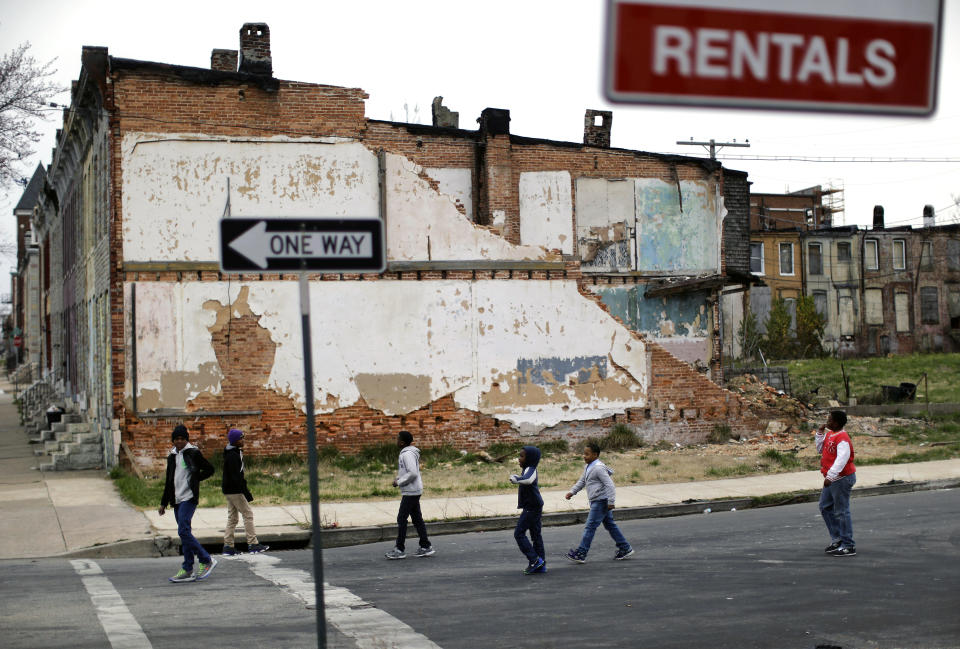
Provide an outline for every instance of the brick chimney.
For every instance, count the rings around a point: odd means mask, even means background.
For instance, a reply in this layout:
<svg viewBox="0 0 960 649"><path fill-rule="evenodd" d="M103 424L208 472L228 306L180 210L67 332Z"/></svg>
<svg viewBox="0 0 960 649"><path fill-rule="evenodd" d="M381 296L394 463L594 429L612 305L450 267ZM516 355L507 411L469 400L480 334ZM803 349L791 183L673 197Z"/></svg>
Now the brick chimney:
<svg viewBox="0 0 960 649"><path fill-rule="evenodd" d="M585 113L583 142L585 145L604 148L610 148L610 137L612 122L612 111L604 111L587 109Z"/></svg>
<svg viewBox="0 0 960 649"><path fill-rule="evenodd" d="M270 46L269 26L265 23L245 23L240 31L239 71L259 75L272 76L272 60Z"/></svg>
<svg viewBox="0 0 960 649"><path fill-rule="evenodd" d="M211 69L217 71L236 72L238 67L238 51L225 49L213 49L211 56Z"/></svg>
<svg viewBox="0 0 960 649"><path fill-rule="evenodd" d="M873 209L873 230L884 230L884 209L882 205L875 205Z"/></svg>
<svg viewBox="0 0 960 649"><path fill-rule="evenodd" d="M931 227L935 227L935 209L933 205L925 205L923 209L923 228Z"/></svg>

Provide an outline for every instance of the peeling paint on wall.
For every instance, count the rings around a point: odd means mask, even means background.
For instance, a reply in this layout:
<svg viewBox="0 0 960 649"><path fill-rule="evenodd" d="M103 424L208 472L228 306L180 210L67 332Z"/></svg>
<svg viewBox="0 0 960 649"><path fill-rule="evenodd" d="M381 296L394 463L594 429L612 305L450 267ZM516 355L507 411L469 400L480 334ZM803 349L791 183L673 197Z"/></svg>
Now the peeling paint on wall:
<svg viewBox="0 0 960 649"><path fill-rule="evenodd" d="M441 194L449 196L453 203L461 207L465 216L469 219L473 219L472 176L472 170L468 168L428 168L424 170L430 178L437 182Z"/></svg>
<svg viewBox="0 0 960 649"><path fill-rule="evenodd" d="M231 207L234 216L301 217L370 217L379 214L379 194L376 156L360 143L338 140L295 140L280 138L243 142L141 134L126 134L123 139L123 253L125 261L206 261L219 259L218 223L227 201L227 177L231 183Z"/></svg>
<svg viewBox="0 0 960 649"><path fill-rule="evenodd" d="M541 245L513 245L491 230L474 224L468 217L460 214L448 197L433 190L419 175L422 168L402 156L388 154L386 165L387 205L387 255L389 260L469 260L473 259L508 260L529 260L560 259L559 255L550 253Z"/></svg>
<svg viewBox="0 0 960 649"><path fill-rule="evenodd" d="M604 272L642 271L666 274L696 274L717 272L720 265L720 240L725 210L716 195L714 181L681 181L678 194L678 186L658 179L640 178L617 180L577 178L577 236L585 271Z"/></svg>
<svg viewBox="0 0 960 649"><path fill-rule="evenodd" d="M459 407L493 415L529 429L539 429L566 420L602 418L644 404L649 380L645 345L595 303L579 294L575 280L514 282L447 280L424 282L316 282L311 284L313 360L317 412L330 412L362 400L387 414L404 414L451 394ZM165 324L139 330L138 345L158 351L137 369L142 380L165 372L186 375L215 360L210 333L230 324L225 314L256 319L270 344L275 345L272 366L261 387L289 397L303 409L302 348L295 282L263 282L229 284L222 282L196 282L184 285L155 282L138 284L138 307L141 293L152 297L152 314ZM140 398L149 397L152 408L184 407L181 391L167 395L159 378L155 383L141 382ZM187 397L204 389L213 393L218 387L209 381L190 386ZM190 347L190 354L163 352L177 347ZM548 389L537 382L557 381Z"/></svg>
<svg viewBox="0 0 960 649"><path fill-rule="evenodd" d="M522 243L544 246L548 249L558 249L564 254L573 254L573 210L571 177L569 171L553 171L549 172L525 172L520 174L519 184L520 238Z"/></svg>
<svg viewBox="0 0 960 649"><path fill-rule="evenodd" d="M708 300L710 293L706 291L694 291L678 295L650 298L645 298L646 286L641 284L631 286L599 285L590 288L600 297L611 313L619 318L631 329L658 343L675 356L692 364L698 360L708 366L711 359L710 329L710 318L711 308Z"/></svg>

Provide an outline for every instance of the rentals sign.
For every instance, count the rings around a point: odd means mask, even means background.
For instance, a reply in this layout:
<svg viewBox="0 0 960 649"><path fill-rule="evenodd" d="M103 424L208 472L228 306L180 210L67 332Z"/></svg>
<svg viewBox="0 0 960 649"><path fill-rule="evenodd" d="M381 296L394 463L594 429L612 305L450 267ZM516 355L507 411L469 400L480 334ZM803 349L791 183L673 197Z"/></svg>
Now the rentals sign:
<svg viewBox="0 0 960 649"><path fill-rule="evenodd" d="M926 115L935 110L942 0L809 0L791 3L772 3L767 0L608 0L605 92L610 101L653 103Z"/></svg>

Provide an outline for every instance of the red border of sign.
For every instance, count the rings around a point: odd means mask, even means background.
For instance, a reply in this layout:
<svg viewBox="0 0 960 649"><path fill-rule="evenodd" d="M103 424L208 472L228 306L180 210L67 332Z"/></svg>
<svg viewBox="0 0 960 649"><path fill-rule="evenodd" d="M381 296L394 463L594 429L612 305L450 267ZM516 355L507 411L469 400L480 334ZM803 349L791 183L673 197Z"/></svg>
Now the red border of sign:
<svg viewBox="0 0 960 649"><path fill-rule="evenodd" d="M614 103L651 104L703 107L738 108L870 114L878 115L929 116L935 112L937 103L944 5L943 0L938 0L937 17L934 29L932 58L925 105L905 105L834 101L810 100L791 98L780 99L743 96L728 96L670 92L629 92L617 91L614 87L617 50L617 5L647 5L652 4L641 0L607 0L607 8L604 53L603 92L607 100ZM725 9L705 2L704 6L711 6L717 10ZM671 5L665 2L663 6L689 7L686 5Z"/></svg>

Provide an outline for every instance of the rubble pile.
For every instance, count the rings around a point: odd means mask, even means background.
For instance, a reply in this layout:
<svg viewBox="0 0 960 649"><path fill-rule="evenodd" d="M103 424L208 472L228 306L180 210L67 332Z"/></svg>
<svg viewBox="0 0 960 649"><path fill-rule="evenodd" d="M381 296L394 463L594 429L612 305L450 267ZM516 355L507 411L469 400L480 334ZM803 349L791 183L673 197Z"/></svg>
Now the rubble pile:
<svg viewBox="0 0 960 649"><path fill-rule="evenodd" d="M811 406L765 383L753 374L744 374L735 377L728 382L727 388L733 392L740 395L749 403L753 405L758 413L776 421L771 421L766 434L792 434L804 431L811 414Z"/></svg>

